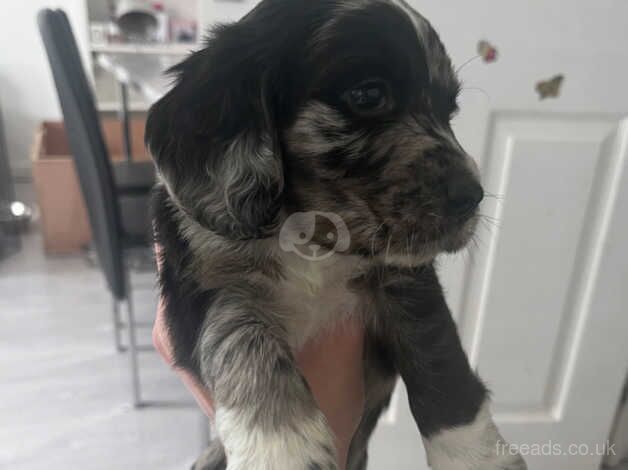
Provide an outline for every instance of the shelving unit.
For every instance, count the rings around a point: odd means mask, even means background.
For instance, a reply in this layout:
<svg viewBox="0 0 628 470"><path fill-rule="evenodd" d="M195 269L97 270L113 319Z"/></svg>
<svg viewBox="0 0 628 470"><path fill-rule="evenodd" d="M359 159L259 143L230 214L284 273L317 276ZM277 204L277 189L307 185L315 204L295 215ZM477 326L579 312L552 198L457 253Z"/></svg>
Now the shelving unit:
<svg viewBox="0 0 628 470"><path fill-rule="evenodd" d="M117 111L119 107L118 88L112 76L98 65L96 57L99 53L157 54L164 55L183 55L198 47L205 32L210 26L217 23L237 20L254 6L260 0L160 0L167 11L173 12L182 17L196 20L197 26L197 37L195 42L185 43L143 44L111 43L92 43L91 38L87 37L88 60L91 60L88 71L92 77L94 85L98 107L100 111L107 112ZM92 23L106 23L110 17L110 3L116 0L84 0L86 4L88 32ZM135 112L143 112L147 110L149 105L138 92L130 89L130 109Z"/></svg>
<svg viewBox="0 0 628 470"><path fill-rule="evenodd" d="M88 37L89 58L91 62L89 66L93 81L98 109L102 112L116 112L119 108L119 88L113 76L98 65L97 55L102 53L135 54L183 55L197 48L201 32L204 28L203 13L207 9L202 4L209 2L213 4L213 0L161 0L159 2L171 16L197 21L197 37L195 42L147 43L95 43ZM110 16L110 0L85 0L87 5L87 18L88 24L109 22ZM149 106L142 95L131 89L130 94L130 110L134 112L146 112Z"/></svg>

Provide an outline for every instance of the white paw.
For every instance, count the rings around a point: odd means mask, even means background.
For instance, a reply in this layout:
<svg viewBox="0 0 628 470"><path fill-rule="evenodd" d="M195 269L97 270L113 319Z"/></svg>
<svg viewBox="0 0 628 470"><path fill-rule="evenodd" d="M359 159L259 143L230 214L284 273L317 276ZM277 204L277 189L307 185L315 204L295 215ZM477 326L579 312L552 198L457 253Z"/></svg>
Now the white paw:
<svg viewBox="0 0 628 470"><path fill-rule="evenodd" d="M499 433L492 419L489 409L489 404L485 403L473 422L467 425L445 430L425 440L425 447L430 467L434 470L526 470L527 466L520 455L511 453L508 446Z"/></svg>
<svg viewBox="0 0 628 470"><path fill-rule="evenodd" d="M227 456L227 470L337 470L333 437L322 413L318 412L314 417L297 419L273 429L262 425L248 424L253 421L244 411L223 409L216 411L216 427Z"/></svg>

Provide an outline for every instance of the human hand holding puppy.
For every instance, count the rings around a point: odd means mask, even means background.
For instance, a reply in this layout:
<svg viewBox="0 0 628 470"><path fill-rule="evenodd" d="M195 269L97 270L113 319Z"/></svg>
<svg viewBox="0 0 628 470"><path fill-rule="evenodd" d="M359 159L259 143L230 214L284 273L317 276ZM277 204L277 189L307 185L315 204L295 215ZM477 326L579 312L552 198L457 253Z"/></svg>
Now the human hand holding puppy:
<svg viewBox="0 0 628 470"><path fill-rule="evenodd" d="M344 470L348 456L350 443L359 424L364 407L364 382L362 372L363 328L355 323L348 323L309 342L298 355L297 362L301 371L307 380L319 407L324 413L329 424L334 433L339 469ZM166 326L163 302L160 301L153 330L153 344L166 363L174 367L174 359L172 345ZM214 405L209 390L197 381L191 373L183 369L175 367L175 371L192 394L203 411L210 418L214 416Z"/></svg>

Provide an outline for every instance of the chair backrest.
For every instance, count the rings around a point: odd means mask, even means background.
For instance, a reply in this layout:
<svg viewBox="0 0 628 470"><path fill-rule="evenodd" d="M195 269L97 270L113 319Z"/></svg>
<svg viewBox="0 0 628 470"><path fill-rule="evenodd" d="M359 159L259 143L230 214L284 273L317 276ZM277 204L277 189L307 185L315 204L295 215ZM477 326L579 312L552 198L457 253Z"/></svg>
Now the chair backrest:
<svg viewBox="0 0 628 470"><path fill-rule="evenodd" d="M111 165L105 144L93 95L83 68L77 45L69 22L64 11L45 9L38 13L38 24L49 61L57 90L70 146L73 155L82 193L86 203L94 241L99 260L112 293L118 299L126 299L127 293L126 272L123 259L120 214Z"/></svg>
<svg viewBox="0 0 628 470"><path fill-rule="evenodd" d="M0 108L0 204L7 203L15 199L15 195L12 178L5 138L1 106Z"/></svg>

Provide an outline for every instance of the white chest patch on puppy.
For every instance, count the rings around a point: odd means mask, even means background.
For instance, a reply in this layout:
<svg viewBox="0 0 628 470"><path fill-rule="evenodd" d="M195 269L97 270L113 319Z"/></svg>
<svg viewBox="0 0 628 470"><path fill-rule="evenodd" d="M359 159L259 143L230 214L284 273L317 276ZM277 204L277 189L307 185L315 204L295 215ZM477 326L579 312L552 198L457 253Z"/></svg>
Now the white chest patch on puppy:
<svg viewBox="0 0 628 470"><path fill-rule="evenodd" d="M290 345L294 350L300 349L307 341L318 333L359 312L359 298L347 288L348 281L359 273L363 262L360 257L336 254L327 259L318 261L308 261L293 253L285 253L282 257L282 265L284 269L284 278L277 290L283 308L291 314L284 319L284 324L287 328Z"/></svg>

